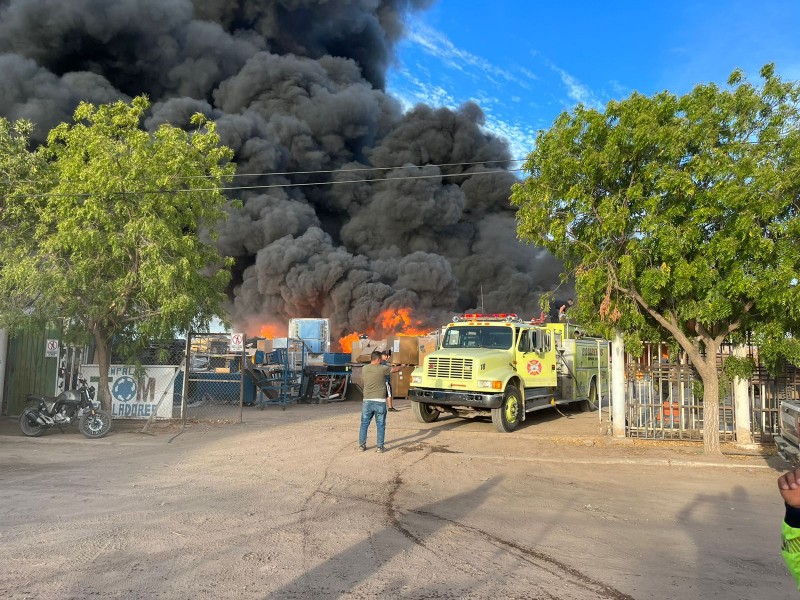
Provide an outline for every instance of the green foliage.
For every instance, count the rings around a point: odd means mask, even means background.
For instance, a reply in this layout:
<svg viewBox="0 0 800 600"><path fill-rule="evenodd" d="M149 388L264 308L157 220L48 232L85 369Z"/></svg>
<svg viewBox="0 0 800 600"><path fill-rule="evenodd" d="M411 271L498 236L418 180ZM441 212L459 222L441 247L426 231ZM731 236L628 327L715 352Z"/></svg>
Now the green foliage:
<svg viewBox="0 0 800 600"><path fill-rule="evenodd" d="M754 340L759 349L758 362L774 375L778 374L786 361L796 366L800 366L800 340L795 337L784 332L780 323L773 323L760 328Z"/></svg>
<svg viewBox="0 0 800 600"><path fill-rule="evenodd" d="M727 373L723 372L718 379L718 400L722 401L730 396L732 392L732 378ZM692 395L694 400L698 402L702 402L704 398L704 384L702 380L698 378L694 378L692 381Z"/></svg>
<svg viewBox="0 0 800 600"><path fill-rule="evenodd" d="M735 71L727 88L701 84L682 98L665 92L650 97L634 94L625 100L609 103L604 112L578 106L572 113L562 113L549 130L541 132L525 166L531 176L513 189L512 203L518 206L518 236L547 249L564 262L567 276L575 278L580 318L606 336L619 327L629 340L658 339L665 323L701 344L739 330L800 331L800 291L797 281L800 270L800 132L798 128L800 85L779 80L770 64L762 70L763 82L758 88Z"/></svg>
<svg viewBox="0 0 800 600"><path fill-rule="evenodd" d="M755 363L752 358L746 357L728 356L723 363L723 373L729 378L750 379L755 371Z"/></svg>
<svg viewBox="0 0 800 600"><path fill-rule="evenodd" d="M129 103L118 102L97 107L83 102L74 113L75 124L61 124L51 131L46 145L33 153L27 151L26 129L19 129L15 139L0 121L0 163L29 164L30 179L38 168L45 172L36 186L13 185L3 189L4 204L0 227L19 231L13 242L0 244L0 325L14 322L22 316L64 317L91 332L96 342L110 343L112 337L118 351L150 337L170 337L191 325L203 325L220 312L229 275L229 264L209 241L215 224L224 217L225 198L218 187L233 174L232 151L220 145L214 124L196 115L192 122L198 128L191 133L165 124L150 134L139 126L149 103L143 96ZM9 302L9 296L24 297L25 303Z"/></svg>
<svg viewBox="0 0 800 600"><path fill-rule="evenodd" d="M694 378L692 381L692 397L695 402L702 402L704 395L704 388L702 380L698 378Z"/></svg>
<svg viewBox="0 0 800 600"><path fill-rule="evenodd" d="M574 278L579 318L587 329L610 337L616 329L622 331L628 348L635 349L641 340L660 340L666 332L682 345L709 391L720 381L715 361L718 346L735 332L750 332L769 343L762 356L776 364L780 354L800 357L795 339L800 331L800 114L800 84L782 81L769 64L761 70L762 84L755 87L738 71L732 74L726 88L700 84L681 98L664 91L649 98L636 93L624 100L610 102L603 112L581 106L559 116L551 128L538 134L536 146L524 166L531 176L513 187L511 202L518 207L518 237L549 249L565 266L564 278ZM707 451L719 453L717 399L710 391L705 398L704 443Z"/></svg>
<svg viewBox="0 0 800 600"><path fill-rule="evenodd" d="M28 286L28 282L22 273L16 271L16 266L27 254L26 242L32 232L29 220L29 211L33 209L32 205L12 201L12 198L25 196L37 193L47 188L50 178L48 163L39 154L29 151L29 137L33 127L32 123L22 120L12 123L0 117L0 193L2 197L0 208L0 246L2 253L0 264L11 277L9 284L0 289L3 303L14 309L7 311L6 325L18 325L26 315L25 310L35 293Z"/></svg>

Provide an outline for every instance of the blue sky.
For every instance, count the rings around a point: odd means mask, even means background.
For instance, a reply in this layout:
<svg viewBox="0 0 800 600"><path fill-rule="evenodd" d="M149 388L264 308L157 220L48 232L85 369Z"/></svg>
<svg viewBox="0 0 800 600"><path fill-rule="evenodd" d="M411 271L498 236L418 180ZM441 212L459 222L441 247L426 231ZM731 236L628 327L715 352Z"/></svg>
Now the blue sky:
<svg viewBox="0 0 800 600"><path fill-rule="evenodd" d="M486 115L486 128L509 139L513 158L523 158L532 148L537 130L548 128L560 111L569 110L579 102L601 109L609 100L626 98L634 90L648 95L664 90L683 95L699 83L715 82L723 86L732 70L740 68L755 82L762 65L773 61L783 79L800 79L800 1L679 1L670 2L626 1L603 3L574 0L570 3L511 0L438 0L431 8L409 18L407 36L398 46L396 63L389 73L388 90L408 107L420 102L454 108L471 99L478 103Z"/></svg>

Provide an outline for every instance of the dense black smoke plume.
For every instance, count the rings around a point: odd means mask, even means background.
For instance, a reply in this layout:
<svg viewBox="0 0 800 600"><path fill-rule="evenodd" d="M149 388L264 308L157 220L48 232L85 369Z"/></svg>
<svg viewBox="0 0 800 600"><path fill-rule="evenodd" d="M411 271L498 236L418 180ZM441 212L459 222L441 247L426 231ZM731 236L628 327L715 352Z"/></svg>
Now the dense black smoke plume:
<svg viewBox="0 0 800 600"><path fill-rule="evenodd" d="M260 324L307 316L331 317L335 335L368 329L383 309L409 307L431 327L458 310L474 309L482 303L487 311L537 312L537 297L556 284L559 266L548 254L516 242L514 215L507 202L512 177L506 143L482 130L483 114L474 103L456 111L419 106L404 114L398 102L384 91L385 77L405 14L431 4L431 0L51 0L0 0L0 114L10 119L27 118L37 122L39 140L57 123L68 119L80 99L98 103L147 93L154 103L147 127L167 122L183 126L195 111L216 119L223 142L233 148L241 175L236 184L276 186L240 193L243 204L220 229L220 249L238 260L231 312L236 323L254 333Z"/></svg>

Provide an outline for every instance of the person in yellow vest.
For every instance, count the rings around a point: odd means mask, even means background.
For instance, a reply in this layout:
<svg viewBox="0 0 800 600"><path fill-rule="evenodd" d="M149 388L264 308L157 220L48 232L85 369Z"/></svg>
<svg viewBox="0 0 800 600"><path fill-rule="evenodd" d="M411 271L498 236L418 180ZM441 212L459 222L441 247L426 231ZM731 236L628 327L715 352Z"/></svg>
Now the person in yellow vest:
<svg viewBox="0 0 800 600"><path fill-rule="evenodd" d="M800 466L782 475L778 480L778 487L785 504L785 514L782 526L782 556L800 591Z"/></svg>

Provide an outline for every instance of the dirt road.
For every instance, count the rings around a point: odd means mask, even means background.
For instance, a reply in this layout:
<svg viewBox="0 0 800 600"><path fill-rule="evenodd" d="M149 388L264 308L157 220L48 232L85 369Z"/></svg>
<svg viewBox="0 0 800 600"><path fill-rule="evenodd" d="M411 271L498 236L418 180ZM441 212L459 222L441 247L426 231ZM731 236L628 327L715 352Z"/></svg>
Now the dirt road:
<svg viewBox="0 0 800 600"><path fill-rule="evenodd" d="M175 431L161 430L154 436L115 431L104 440L88 441L75 431L26 440L7 422L0 430L0 597L8 599L159 598L254 598L611 599L714 598L735 600L796 598L796 593L779 557L779 528L783 510L775 487L780 461L738 456L720 463L705 461L698 446L680 447L596 438L596 415L539 413L512 435L500 435L485 421L447 419L428 425L415 424L406 403L399 401L400 413L390 414L385 455L374 452L374 426L370 431L369 452L358 452L356 441L360 406L354 403L289 406L245 413L246 424L222 427L194 426L175 438Z"/></svg>

